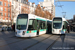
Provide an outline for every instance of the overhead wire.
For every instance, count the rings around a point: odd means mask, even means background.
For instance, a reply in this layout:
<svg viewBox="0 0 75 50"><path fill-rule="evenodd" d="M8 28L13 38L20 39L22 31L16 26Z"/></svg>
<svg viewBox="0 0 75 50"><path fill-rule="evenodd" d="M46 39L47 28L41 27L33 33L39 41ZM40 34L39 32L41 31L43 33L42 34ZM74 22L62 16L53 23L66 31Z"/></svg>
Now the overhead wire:
<svg viewBox="0 0 75 50"><path fill-rule="evenodd" d="M63 12L64 12L63 7L62 8L63 4L62 6L59 0L58 0Z"/></svg>
<svg viewBox="0 0 75 50"><path fill-rule="evenodd" d="M55 2L56 6L55 4L55 7L58 7L58 2ZM56 9L61 12L59 9L60 8ZM56 13L55 14L56 16Z"/></svg>

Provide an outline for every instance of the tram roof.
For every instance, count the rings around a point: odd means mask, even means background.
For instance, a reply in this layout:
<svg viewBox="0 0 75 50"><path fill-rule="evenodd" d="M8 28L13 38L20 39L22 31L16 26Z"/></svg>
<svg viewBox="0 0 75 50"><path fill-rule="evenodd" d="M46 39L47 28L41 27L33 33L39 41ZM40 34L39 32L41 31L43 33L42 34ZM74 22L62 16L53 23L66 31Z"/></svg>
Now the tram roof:
<svg viewBox="0 0 75 50"><path fill-rule="evenodd" d="M28 15L29 20L30 19L36 19L46 21L53 21L42 17L39 17L39 16L32 14L25 14Z"/></svg>
<svg viewBox="0 0 75 50"><path fill-rule="evenodd" d="M29 19L37 19L42 20L40 19L48 20L46 18L40 17L33 14L27 14L29 15Z"/></svg>
<svg viewBox="0 0 75 50"><path fill-rule="evenodd" d="M47 21L51 21L53 20L47 19Z"/></svg>
<svg viewBox="0 0 75 50"><path fill-rule="evenodd" d="M62 17L53 17L56 18L62 18L64 22L65 20L66 22L66 19Z"/></svg>

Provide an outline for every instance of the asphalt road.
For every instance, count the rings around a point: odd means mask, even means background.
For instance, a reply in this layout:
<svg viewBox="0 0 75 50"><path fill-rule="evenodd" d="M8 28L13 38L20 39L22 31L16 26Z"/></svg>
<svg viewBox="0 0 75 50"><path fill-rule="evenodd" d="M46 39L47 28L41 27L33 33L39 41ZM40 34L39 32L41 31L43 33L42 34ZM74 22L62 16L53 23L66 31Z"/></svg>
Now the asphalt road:
<svg viewBox="0 0 75 50"><path fill-rule="evenodd" d="M65 35L59 35L45 34L38 37L26 38L21 38L15 37L15 33L11 31L7 32L9 31L4 31L6 32L0 32L0 50L75 50L75 32L66 33Z"/></svg>

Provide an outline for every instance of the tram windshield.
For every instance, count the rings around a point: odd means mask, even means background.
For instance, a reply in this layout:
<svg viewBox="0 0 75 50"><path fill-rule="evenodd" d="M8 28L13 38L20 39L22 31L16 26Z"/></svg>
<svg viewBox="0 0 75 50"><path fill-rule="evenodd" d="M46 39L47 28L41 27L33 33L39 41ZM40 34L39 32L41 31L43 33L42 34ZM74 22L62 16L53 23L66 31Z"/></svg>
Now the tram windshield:
<svg viewBox="0 0 75 50"><path fill-rule="evenodd" d="M54 18L53 21L53 28L58 29L60 29L62 26L62 18Z"/></svg>
<svg viewBox="0 0 75 50"><path fill-rule="evenodd" d="M28 15L26 14L20 14L19 16L18 14L17 23L17 29L21 30L25 30L27 26L28 20Z"/></svg>

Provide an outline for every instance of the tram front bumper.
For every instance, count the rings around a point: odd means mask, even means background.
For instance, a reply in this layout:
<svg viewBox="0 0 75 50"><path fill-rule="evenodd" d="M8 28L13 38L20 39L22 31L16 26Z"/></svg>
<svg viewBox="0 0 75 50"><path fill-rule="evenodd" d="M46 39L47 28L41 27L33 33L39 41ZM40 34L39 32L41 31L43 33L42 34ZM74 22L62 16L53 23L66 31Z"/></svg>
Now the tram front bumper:
<svg viewBox="0 0 75 50"><path fill-rule="evenodd" d="M19 37L23 37L22 33L16 33L16 36Z"/></svg>
<svg viewBox="0 0 75 50"><path fill-rule="evenodd" d="M17 30L15 34L17 37L24 37L24 36L26 32L27 31L21 30L22 31L18 30Z"/></svg>

